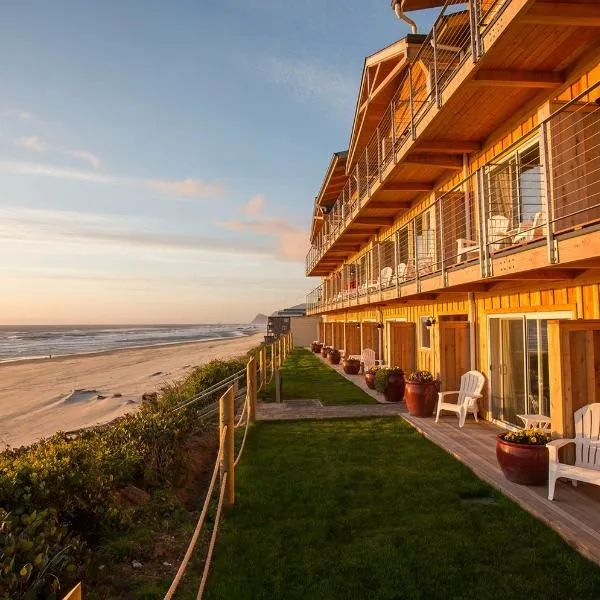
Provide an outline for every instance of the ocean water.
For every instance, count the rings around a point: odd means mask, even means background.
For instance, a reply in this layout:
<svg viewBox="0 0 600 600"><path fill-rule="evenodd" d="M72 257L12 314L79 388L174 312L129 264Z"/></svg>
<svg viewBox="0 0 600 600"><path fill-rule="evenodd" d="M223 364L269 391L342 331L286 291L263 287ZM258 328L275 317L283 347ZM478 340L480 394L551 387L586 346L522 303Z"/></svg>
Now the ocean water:
<svg viewBox="0 0 600 600"><path fill-rule="evenodd" d="M0 326L0 362L56 356L87 353L108 350L161 345L175 343L205 340L216 340L240 337L260 330L248 325L201 324L197 325L74 326Z"/></svg>

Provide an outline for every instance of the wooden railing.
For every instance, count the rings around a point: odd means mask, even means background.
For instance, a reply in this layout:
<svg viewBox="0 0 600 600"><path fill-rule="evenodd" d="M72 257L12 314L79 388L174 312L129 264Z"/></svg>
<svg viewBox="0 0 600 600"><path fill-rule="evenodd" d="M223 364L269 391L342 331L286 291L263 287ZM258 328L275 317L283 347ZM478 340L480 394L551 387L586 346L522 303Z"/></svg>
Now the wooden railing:
<svg viewBox="0 0 600 600"><path fill-rule="evenodd" d="M216 499L216 512L202 576L196 598L202 598L209 574L215 544L223 508L231 507L235 502L235 469L242 456L250 424L255 423L258 392L269 384L283 364L293 347L293 337L291 333L280 337L269 346L263 346L256 355L249 358L246 368L246 376L245 399L240 411L236 404L236 384L231 382L216 404L218 408L219 446L211 480L196 527L176 575L164 598L169 600L174 597L194 553L205 523L209 509L214 502L214 491L219 480L219 492ZM83 600L81 582L62 599L65 600ZM235 433L244 430L237 457L235 453ZM191 401L200 401L200 396L195 396ZM210 404L202 410L210 408Z"/></svg>
<svg viewBox="0 0 600 600"><path fill-rule="evenodd" d="M382 293L395 289L399 298L404 286L412 286L413 293L421 291L423 280L440 275L439 287L451 286L455 271L478 265L478 273L468 281L498 276L495 266L499 258L544 245L547 250L543 264L537 261L539 267L559 264L558 241L561 237L582 235L600 225L600 83L597 83L563 106L492 160L485 164L440 197L390 235L380 238L372 248L354 260L346 262L307 296L307 312L311 313L380 300Z"/></svg>

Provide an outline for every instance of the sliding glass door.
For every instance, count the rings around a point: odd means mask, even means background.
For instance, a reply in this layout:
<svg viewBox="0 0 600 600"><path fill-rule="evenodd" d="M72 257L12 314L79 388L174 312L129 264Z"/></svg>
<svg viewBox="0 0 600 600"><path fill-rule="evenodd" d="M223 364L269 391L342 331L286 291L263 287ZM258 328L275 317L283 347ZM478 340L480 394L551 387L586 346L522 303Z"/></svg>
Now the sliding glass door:
<svg viewBox="0 0 600 600"><path fill-rule="evenodd" d="M571 318L570 313L559 313L550 315L541 315L537 314L489 317L489 363L492 414L494 419L521 427L524 423L516 416L520 414L542 414L550 417L549 373L547 328L548 318L558 319Z"/></svg>

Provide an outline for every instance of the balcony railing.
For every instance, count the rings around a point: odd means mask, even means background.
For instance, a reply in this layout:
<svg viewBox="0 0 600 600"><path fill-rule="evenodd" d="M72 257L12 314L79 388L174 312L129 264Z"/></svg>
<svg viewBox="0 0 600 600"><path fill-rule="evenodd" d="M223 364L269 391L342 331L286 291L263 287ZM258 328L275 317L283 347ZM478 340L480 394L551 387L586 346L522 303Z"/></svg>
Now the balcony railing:
<svg viewBox="0 0 600 600"><path fill-rule="evenodd" d="M494 259L516 252L547 245L547 265L559 263L557 240L564 236L582 234L600 223L600 81L559 109L550 117L504 151L503 155L484 165L443 195L388 237L379 240L374 247L327 278L307 298L308 310L313 312L371 302L390 297L386 292L396 289L392 296L400 297L403 285L416 284L411 293L420 292L422 280L441 275L440 287L447 287L454 271L479 265L479 276L474 279L494 277Z"/></svg>
<svg viewBox="0 0 600 600"><path fill-rule="evenodd" d="M322 228L313 243L306 257L306 273L310 273L319 261L356 215L370 196L373 186L384 179L384 174L395 161L397 154L407 142L414 140L417 126L433 106L441 107L442 93L468 58L476 62L484 53L482 35L504 10L511 0L469 0L464 3L467 9L457 11L457 5L451 0L447 0L431 31L416 54L389 105L365 148L359 156L342 191L324 220Z"/></svg>

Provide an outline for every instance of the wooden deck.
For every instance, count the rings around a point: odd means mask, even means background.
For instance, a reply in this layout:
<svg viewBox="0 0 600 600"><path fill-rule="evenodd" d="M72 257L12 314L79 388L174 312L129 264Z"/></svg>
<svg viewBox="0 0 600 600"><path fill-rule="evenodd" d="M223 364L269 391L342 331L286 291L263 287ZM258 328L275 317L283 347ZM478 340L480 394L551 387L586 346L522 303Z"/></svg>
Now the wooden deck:
<svg viewBox="0 0 600 600"><path fill-rule="evenodd" d="M491 423L481 421L477 425L470 416L462 430L458 426L458 419L452 415L441 418L439 424L432 418L419 418L410 416L405 412L400 415L426 437L472 469L476 475L496 488L556 531L572 546L583 555L600 565L600 487L580 483L576 489L569 483L561 479L557 484L555 498L552 502L547 499L547 486L526 486L512 483L504 477L498 465L495 454L495 436L502 430Z"/></svg>

